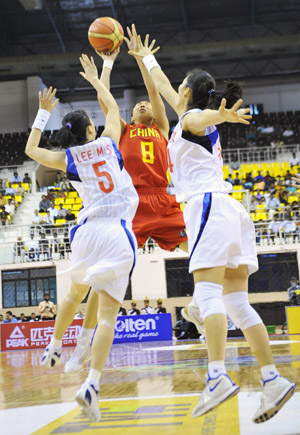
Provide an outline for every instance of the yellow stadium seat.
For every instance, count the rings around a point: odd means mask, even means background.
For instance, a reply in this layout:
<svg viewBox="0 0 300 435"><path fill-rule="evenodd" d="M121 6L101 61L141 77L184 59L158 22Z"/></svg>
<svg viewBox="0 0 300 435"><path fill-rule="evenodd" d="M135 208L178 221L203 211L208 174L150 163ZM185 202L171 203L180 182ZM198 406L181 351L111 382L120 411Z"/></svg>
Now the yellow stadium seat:
<svg viewBox="0 0 300 435"><path fill-rule="evenodd" d="M76 197L75 202L77 204L81 204L82 203L82 199L80 197Z"/></svg>
<svg viewBox="0 0 300 435"><path fill-rule="evenodd" d="M61 225L65 223L65 219L57 219L55 223L55 225Z"/></svg>
<svg viewBox="0 0 300 435"><path fill-rule="evenodd" d="M261 168L259 168L259 164L257 163L251 163L250 166L250 168L253 173L253 171L257 171Z"/></svg>
<svg viewBox="0 0 300 435"><path fill-rule="evenodd" d="M70 205L75 203L75 198L66 198L64 204L66 205Z"/></svg>
<svg viewBox="0 0 300 435"><path fill-rule="evenodd" d="M72 207L73 212L75 210L79 211L82 207L82 204L73 204Z"/></svg>
<svg viewBox="0 0 300 435"><path fill-rule="evenodd" d="M239 201L241 201L243 198L243 192L233 192L232 197L233 195L233 198Z"/></svg>
<svg viewBox="0 0 300 435"><path fill-rule="evenodd" d="M22 203L23 198L22 195L16 195L15 197L15 201L19 203Z"/></svg>
<svg viewBox="0 0 300 435"><path fill-rule="evenodd" d="M24 189L25 192L29 191L30 187L30 184L28 183L21 183L21 185Z"/></svg>
<svg viewBox="0 0 300 435"><path fill-rule="evenodd" d="M11 186L12 187L15 189L20 186L19 185L18 183L12 183Z"/></svg>
<svg viewBox="0 0 300 435"><path fill-rule="evenodd" d="M239 191L243 188L239 185L233 185L233 189L234 191L239 190Z"/></svg>
<svg viewBox="0 0 300 435"><path fill-rule="evenodd" d="M76 219L79 212L78 210L72 210L72 213L75 215Z"/></svg>
<svg viewBox="0 0 300 435"><path fill-rule="evenodd" d="M63 204L64 202L64 198L56 198L54 199L55 205Z"/></svg>
<svg viewBox="0 0 300 435"><path fill-rule="evenodd" d="M290 204L295 201L298 202L298 198L299 197L295 196L292 195L288 197L288 203Z"/></svg>
<svg viewBox="0 0 300 435"><path fill-rule="evenodd" d="M265 221L268 220L268 213L263 212L259 212L255 214L257 215L256 216L257 220L261 220Z"/></svg>
<svg viewBox="0 0 300 435"><path fill-rule="evenodd" d="M257 220L256 215L256 213L250 213L250 216L253 221L256 221Z"/></svg>
<svg viewBox="0 0 300 435"><path fill-rule="evenodd" d="M281 162L281 168L284 172L285 174L288 170L291 171L291 168L289 162Z"/></svg>
<svg viewBox="0 0 300 435"><path fill-rule="evenodd" d="M76 198L78 195L76 191L72 191L68 193L67 198Z"/></svg>
<svg viewBox="0 0 300 435"><path fill-rule="evenodd" d="M261 211L265 209L265 204L258 204L256 208L257 211Z"/></svg>
<svg viewBox="0 0 300 435"><path fill-rule="evenodd" d="M250 168L249 164L241 164L240 169L241 171L245 172L249 172L251 171Z"/></svg>

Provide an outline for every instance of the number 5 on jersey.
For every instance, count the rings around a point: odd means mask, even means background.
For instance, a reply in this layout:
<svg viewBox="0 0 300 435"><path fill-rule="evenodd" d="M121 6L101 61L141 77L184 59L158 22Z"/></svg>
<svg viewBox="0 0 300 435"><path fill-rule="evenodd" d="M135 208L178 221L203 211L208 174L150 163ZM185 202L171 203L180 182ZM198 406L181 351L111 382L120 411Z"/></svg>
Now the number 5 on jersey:
<svg viewBox="0 0 300 435"><path fill-rule="evenodd" d="M97 177L98 178L103 178L103 180L99 181L99 186L101 191L105 193L110 193L114 188L114 184L111 175L106 171L99 171L99 167L100 167L106 164L106 160L103 160L92 165L92 166Z"/></svg>

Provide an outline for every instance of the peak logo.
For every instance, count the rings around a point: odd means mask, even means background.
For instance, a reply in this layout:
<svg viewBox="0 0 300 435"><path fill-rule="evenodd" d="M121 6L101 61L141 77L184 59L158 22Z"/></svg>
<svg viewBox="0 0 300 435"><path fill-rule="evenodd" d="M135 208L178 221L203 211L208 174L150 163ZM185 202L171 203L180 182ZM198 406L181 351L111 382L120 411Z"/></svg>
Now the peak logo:
<svg viewBox="0 0 300 435"><path fill-rule="evenodd" d="M9 339L6 340L6 347L9 348L17 348L21 346L27 348L25 347L29 347L28 340L28 338L25 338L25 337L19 326L16 326L10 335Z"/></svg>
<svg viewBox="0 0 300 435"><path fill-rule="evenodd" d="M127 318L124 320L117 320L115 328L116 332L120 332L118 333L124 332L126 333L133 332L133 333L142 331L146 330L147 331L151 330L154 331L156 330L156 323L155 319L151 318L150 318L146 320L142 319L137 319Z"/></svg>

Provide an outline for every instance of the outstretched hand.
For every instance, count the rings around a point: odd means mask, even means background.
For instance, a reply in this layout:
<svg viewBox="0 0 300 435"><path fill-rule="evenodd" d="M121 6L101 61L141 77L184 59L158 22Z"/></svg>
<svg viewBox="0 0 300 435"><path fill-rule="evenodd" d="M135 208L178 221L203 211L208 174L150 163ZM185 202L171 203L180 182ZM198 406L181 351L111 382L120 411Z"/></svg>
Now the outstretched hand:
<svg viewBox="0 0 300 435"><path fill-rule="evenodd" d="M79 73L83 78L91 83L96 80L98 80L98 71L96 65L95 65L93 57L89 58L86 54L82 54L80 58L79 59L84 70L85 71Z"/></svg>
<svg viewBox="0 0 300 435"><path fill-rule="evenodd" d="M134 24L133 26L132 24L132 31L133 29L132 37L132 39L129 32L128 34L131 39L130 42L129 40L130 46L129 46L127 41L126 40L129 49L128 53L134 56L144 57L151 54L155 54L160 48L159 46L155 48L153 48L157 40L153 39L150 45L149 44L149 34L146 35L145 39L144 44L142 43L140 35L137 35ZM135 45L135 47L129 48L132 46L131 45ZM128 27L127 30L128 32Z"/></svg>
<svg viewBox="0 0 300 435"><path fill-rule="evenodd" d="M130 27L127 26L127 32L129 37L128 39L125 35L124 38L125 42L126 41L128 48L128 50L132 52L133 53L138 52L141 48L141 40L139 36L136 31L135 25L133 23L131 30Z"/></svg>
<svg viewBox="0 0 300 435"><path fill-rule="evenodd" d="M248 114L251 110L249 108L245 109L239 109L244 100L240 99L229 109L226 109L226 105L227 101L224 97L221 102L221 104L219 108L219 113L223 120L227 122L234 123L242 123L248 125L251 123L247 119L252 119L252 116Z"/></svg>
<svg viewBox="0 0 300 435"><path fill-rule="evenodd" d="M58 98L54 101L57 89L51 90L54 88L50 87L48 92L46 88L44 89L43 94L43 96L41 91L39 91L39 108L42 109L49 111L47 112L52 112L60 100Z"/></svg>
<svg viewBox="0 0 300 435"><path fill-rule="evenodd" d="M97 54L97 55L101 57L103 61L108 60L115 61L115 60L118 55L120 51L120 48L117 48L116 50L110 53L105 53L98 50L95 50Z"/></svg>

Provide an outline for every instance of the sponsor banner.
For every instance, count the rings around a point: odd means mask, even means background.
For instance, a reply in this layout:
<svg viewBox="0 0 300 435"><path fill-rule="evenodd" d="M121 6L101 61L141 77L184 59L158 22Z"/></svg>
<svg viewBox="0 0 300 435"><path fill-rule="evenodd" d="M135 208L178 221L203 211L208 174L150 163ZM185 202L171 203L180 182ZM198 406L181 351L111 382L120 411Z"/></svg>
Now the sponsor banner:
<svg viewBox="0 0 300 435"><path fill-rule="evenodd" d="M41 322L29 322L15 323L1 324L1 350L35 349L44 348L48 345L53 334L54 328L54 321L43 321ZM63 346L76 346L76 338L81 329L83 320L81 319L75 319L72 323L63 337Z"/></svg>
<svg viewBox="0 0 300 435"><path fill-rule="evenodd" d="M130 316L121 316L117 318L115 329L114 343L134 342L151 341L172 340L172 329L171 316L170 312L165 314L144 315Z"/></svg>
<svg viewBox="0 0 300 435"><path fill-rule="evenodd" d="M172 334L171 314L167 313L168 314L131 316L121 316L117 318L115 329L114 343L136 342L149 341L172 340ZM54 321L44 321L42 322L30 322L1 324L1 350L40 349L45 348L49 343L54 331ZM75 346L77 337L80 332L83 321L82 319L75 319L67 330L63 338L63 346Z"/></svg>

